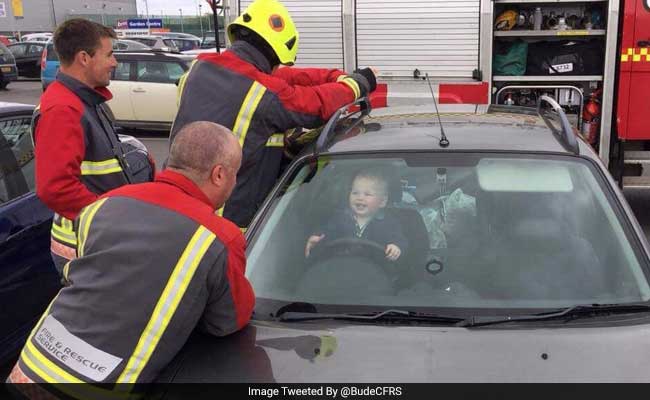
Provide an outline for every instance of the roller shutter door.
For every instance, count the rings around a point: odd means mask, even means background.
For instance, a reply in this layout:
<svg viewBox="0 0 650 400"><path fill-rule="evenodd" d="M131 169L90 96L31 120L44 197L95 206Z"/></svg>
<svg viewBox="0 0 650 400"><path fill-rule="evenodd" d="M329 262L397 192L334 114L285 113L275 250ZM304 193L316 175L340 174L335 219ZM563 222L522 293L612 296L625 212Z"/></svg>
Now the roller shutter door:
<svg viewBox="0 0 650 400"><path fill-rule="evenodd" d="M479 67L479 28L480 0L356 0L357 28L357 58L359 67L372 66L379 68L383 76L412 76L414 69L429 73L432 77L447 78L471 78L473 70Z"/></svg>

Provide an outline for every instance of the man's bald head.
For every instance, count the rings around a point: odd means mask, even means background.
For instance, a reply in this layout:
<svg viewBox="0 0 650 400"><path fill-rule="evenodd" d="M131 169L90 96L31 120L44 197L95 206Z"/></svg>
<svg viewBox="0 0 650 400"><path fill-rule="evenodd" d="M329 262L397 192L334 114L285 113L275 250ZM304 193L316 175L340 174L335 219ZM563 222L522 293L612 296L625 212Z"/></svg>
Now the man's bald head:
<svg viewBox="0 0 650 400"><path fill-rule="evenodd" d="M198 121L184 126L175 137L170 149L167 167L182 173L197 183L208 178L214 166L219 164L232 169L238 168L241 156L241 147L231 131L223 126L212 122Z"/></svg>

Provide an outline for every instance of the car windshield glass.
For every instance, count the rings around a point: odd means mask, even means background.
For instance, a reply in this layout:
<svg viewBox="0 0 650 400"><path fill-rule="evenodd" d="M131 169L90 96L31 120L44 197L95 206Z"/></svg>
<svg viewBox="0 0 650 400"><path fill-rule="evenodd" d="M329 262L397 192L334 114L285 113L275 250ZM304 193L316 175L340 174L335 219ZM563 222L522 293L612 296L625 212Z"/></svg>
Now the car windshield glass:
<svg viewBox="0 0 650 400"><path fill-rule="evenodd" d="M330 307L330 312L353 312L364 306L405 309L447 308L470 309L476 315L489 309L543 309L595 303L604 304L646 301L650 298L650 287L646 276L647 266L630 224L594 166L589 162L577 157L457 153L444 155L429 153L405 153L379 156L343 156L329 155L307 160L296 168L252 229L249 241L247 274L258 297L258 305L303 302Z"/></svg>

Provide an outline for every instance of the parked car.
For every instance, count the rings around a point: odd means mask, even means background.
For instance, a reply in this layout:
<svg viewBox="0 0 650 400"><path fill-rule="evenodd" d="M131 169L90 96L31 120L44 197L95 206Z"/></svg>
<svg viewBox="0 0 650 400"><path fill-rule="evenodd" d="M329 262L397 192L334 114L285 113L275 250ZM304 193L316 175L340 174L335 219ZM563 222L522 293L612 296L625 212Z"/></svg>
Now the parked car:
<svg viewBox="0 0 650 400"><path fill-rule="evenodd" d="M159 378L161 382L569 382L649 381L650 321L650 256L648 243L626 200L592 148L574 133L557 102L544 98L557 111L507 113L508 108L492 107L487 114L443 115L441 125L435 114L418 114L418 107L409 107L403 115L363 116L363 111L326 125L316 143L297 156L256 215L247 232L247 271L257 297L252 322L240 332L220 339L196 333ZM394 263L386 259L385 243L372 242L356 235L348 198L352 181L361 170L377 175L374 195L386 205L374 218L391 218L406 240L400 257ZM321 233L336 213L349 213L350 236L321 240L306 258L305 245L309 236Z"/></svg>
<svg viewBox="0 0 650 400"><path fill-rule="evenodd" d="M107 103L117 126L128 128L144 128L154 130L169 130L177 111L177 82L188 68L188 61L191 57L153 51L137 53L115 53L118 64L113 73L109 88L113 94L113 98Z"/></svg>
<svg viewBox="0 0 650 400"><path fill-rule="evenodd" d="M178 50L182 52L197 49L199 49L201 44L201 39L197 36L185 33L166 32L156 34L162 37L166 40L171 40L178 49Z"/></svg>
<svg viewBox="0 0 650 400"><path fill-rule="evenodd" d="M201 49L215 48L215 38L214 31L208 31L204 33L200 46ZM220 30L219 35L220 47L225 49L226 45L226 38L224 30Z"/></svg>
<svg viewBox="0 0 650 400"><path fill-rule="evenodd" d="M13 37L4 35L0 35L0 43L1 43L5 45L9 45L17 42L17 40Z"/></svg>
<svg viewBox="0 0 650 400"><path fill-rule="evenodd" d="M37 33L22 35L21 40L22 42L33 41L42 42L46 42L52 39L53 35L53 34L48 32L45 32L41 33Z"/></svg>
<svg viewBox="0 0 650 400"><path fill-rule="evenodd" d="M11 81L16 80L18 76L18 72L14 56L8 48L4 44L0 43L0 90L5 89Z"/></svg>
<svg viewBox="0 0 650 400"><path fill-rule="evenodd" d="M49 40L51 41L47 42L45 50L43 52L41 62L41 79L43 90L44 92L47 86L55 80L60 66L60 63L58 55L54 48L53 41Z"/></svg>
<svg viewBox="0 0 650 400"><path fill-rule="evenodd" d="M38 198L35 193L33 148L30 133L30 125L34 106L22 104L0 102L0 277L0 304L3 304L3 310L0 314L0 377L4 378L15 361L27 335L60 287L60 281L49 252L50 232L52 213Z"/></svg>
<svg viewBox="0 0 650 400"><path fill-rule="evenodd" d="M134 40L122 39L118 39L113 41L113 51L134 51L151 50L151 47L139 42Z"/></svg>
<svg viewBox="0 0 650 400"><path fill-rule="evenodd" d="M179 52L178 48L172 39L167 39L157 36L135 36L128 39L133 40L139 42L148 46L153 49L170 52Z"/></svg>
<svg viewBox="0 0 650 400"><path fill-rule="evenodd" d="M15 58L19 76L34 78L40 77L41 73L41 65L42 55L47 43L34 41L32 42L20 42L7 46L10 50Z"/></svg>

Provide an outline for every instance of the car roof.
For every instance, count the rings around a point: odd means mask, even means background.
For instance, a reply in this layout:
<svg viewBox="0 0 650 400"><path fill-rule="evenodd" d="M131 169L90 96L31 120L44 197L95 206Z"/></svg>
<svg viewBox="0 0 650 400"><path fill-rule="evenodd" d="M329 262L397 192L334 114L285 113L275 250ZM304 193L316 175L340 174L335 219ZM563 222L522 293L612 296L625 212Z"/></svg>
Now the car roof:
<svg viewBox="0 0 650 400"><path fill-rule="evenodd" d="M365 134L340 134L327 149L328 153L399 151L498 151L521 152L543 152L571 154L549 128L541 117L533 112L519 109L517 113L505 112L504 108L497 107L465 113L441 113L440 116L445 133L450 143L448 147L443 148L439 145L440 125L435 112L423 112L422 107L412 107L413 113L396 113L390 109L364 118ZM588 155L592 158L596 155L584 141L578 140L581 155Z"/></svg>
<svg viewBox="0 0 650 400"><path fill-rule="evenodd" d="M32 113L34 109L34 105L24 104L25 103L4 102L0 101L0 117L7 114L20 113Z"/></svg>
<svg viewBox="0 0 650 400"><path fill-rule="evenodd" d="M42 45L48 43L43 41L29 40L31 41L23 41L10 44L9 46L12 46L24 44L38 44Z"/></svg>
<svg viewBox="0 0 650 400"><path fill-rule="evenodd" d="M127 59L157 58L162 59L186 60L186 56L182 54L178 53L174 53L152 50L150 51L142 49L144 50L120 51L115 51L114 54L116 58Z"/></svg>

